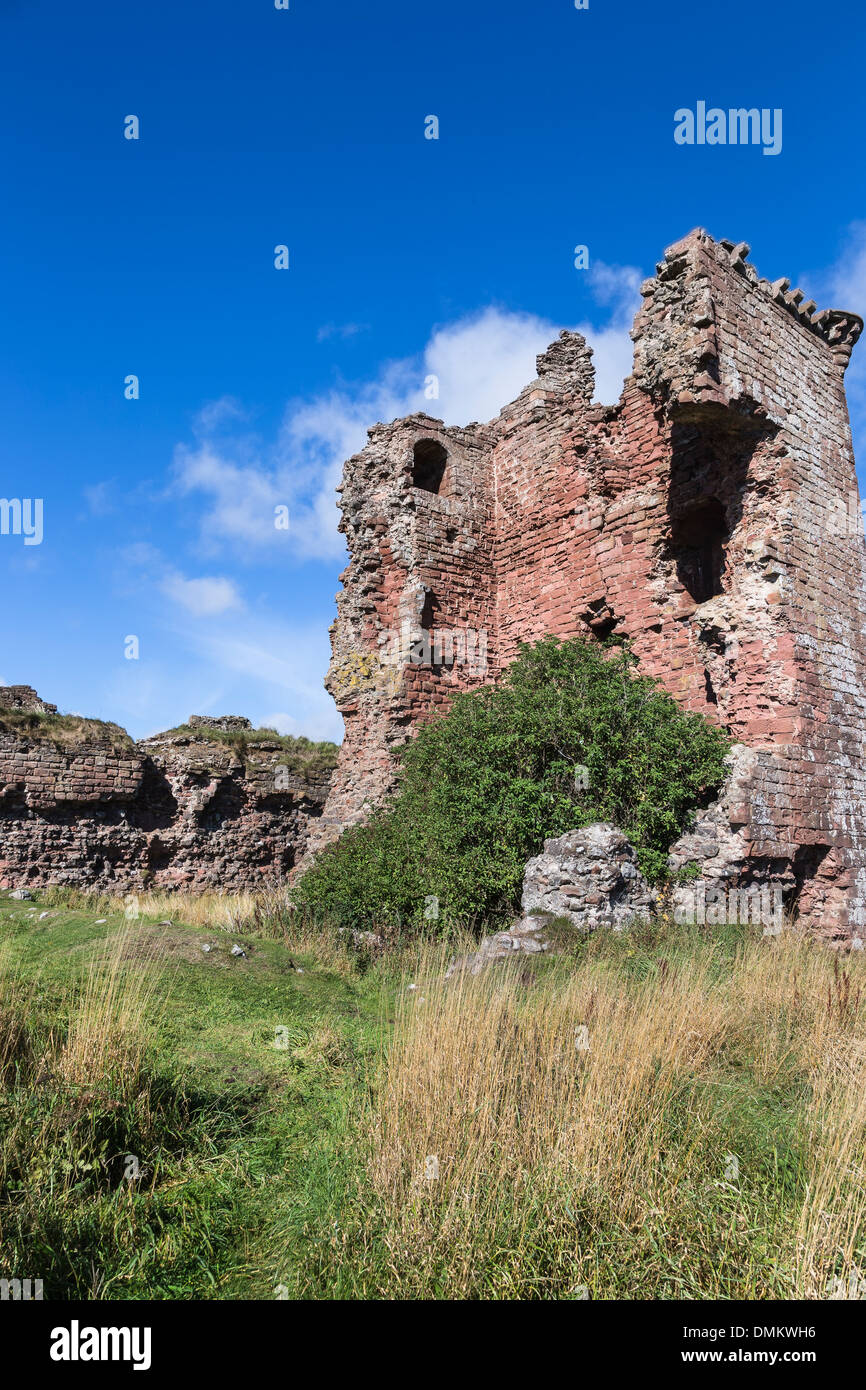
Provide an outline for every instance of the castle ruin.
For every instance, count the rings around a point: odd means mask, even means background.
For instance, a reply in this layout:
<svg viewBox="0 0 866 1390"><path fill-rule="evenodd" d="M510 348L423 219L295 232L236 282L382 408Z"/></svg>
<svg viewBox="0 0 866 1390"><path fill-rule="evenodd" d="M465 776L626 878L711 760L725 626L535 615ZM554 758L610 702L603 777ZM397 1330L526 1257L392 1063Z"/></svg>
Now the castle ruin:
<svg viewBox="0 0 866 1390"><path fill-rule="evenodd" d="M346 736L322 815L311 829L310 847L316 850L383 800L394 783L394 749L431 710L445 707L453 693L496 680L523 641L584 634L628 636L642 672L657 678L682 705L724 725L737 741L723 794L672 851L671 868L696 861L704 879L729 885L773 884L807 924L840 938L866 925L866 669L866 555L843 377L863 322L856 314L818 308L786 280L763 281L748 260L749 247L696 231L667 250L654 278L645 281L634 329L634 367L616 406L594 405L592 354L580 334L565 332L537 361L538 376L493 422L455 428L422 414L371 428L367 446L345 465L340 504L351 559L342 577L327 684L345 720Z"/></svg>
<svg viewBox="0 0 866 1390"><path fill-rule="evenodd" d="M275 732L272 738L251 732L250 721L240 716L191 716L187 725L135 743L120 727L73 716L47 722L41 717L57 713L28 686L0 687L0 887L16 889L53 885L126 894L148 889L239 892L274 886L286 879L305 851L310 828L322 811L331 774L330 760L289 749Z"/></svg>
<svg viewBox="0 0 866 1390"><path fill-rule="evenodd" d="M141 887L246 889L282 880L315 851L384 800L395 781L395 749L431 711L446 708L454 692L496 681L524 641L583 634L627 636L643 672L657 678L683 706L722 724L736 740L723 792L671 851L671 869L697 864L705 886L774 888L805 923L831 937L852 937L866 927L866 598L866 554L843 377L863 322L856 314L818 308L787 281L760 280L744 243L716 241L700 229L671 247L641 291L643 303L633 327L634 366L616 406L594 404L592 354L580 334L565 332L537 361L538 377L492 422L455 428L422 414L371 428L367 446L345 465L340 504L350 555L338 604L327 683L347 728L337 766L290 767L279 740L231 744L248 723L237 716L191 718L188 726L135 744L117 727L86 720L61 737L30 723L54 719L55 710L27 686L0 687L0 886L54 883L125 890Z"/></svg>

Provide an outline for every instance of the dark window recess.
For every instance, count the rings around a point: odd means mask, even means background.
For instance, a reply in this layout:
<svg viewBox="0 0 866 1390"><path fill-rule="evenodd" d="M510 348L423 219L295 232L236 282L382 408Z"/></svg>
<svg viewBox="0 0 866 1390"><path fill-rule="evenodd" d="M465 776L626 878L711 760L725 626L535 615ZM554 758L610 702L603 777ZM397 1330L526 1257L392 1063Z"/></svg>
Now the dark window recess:
<svg viewBox="0 0 866 1390"><path fill-rule="evenodd" d="M443 481L447 462L447 452L441 443L433 439L422 439L415 443L413 455L413 485L434 494L439 492Z"/></svg>
<svg viewBox="0 0 866 1390"><path fill-rule="evenodd" d="M800 845L796 850L791 866L795 881L795 889L784 905L793 918L799 915L801 900L804 896L808 897L815 889L814 882L830 850L827 844Z"/></svg>
<svg viewBox="0 0 866 1390"><path fill-rule="evenodd" d="M431 590L427 590L424 596L423 603L420 611L419 624L422 630L429 631L432 629L435 616L435 611L438 606L435 596Z"/></svg>
<svg viewBox="0 0 866 1390"><path fill-rule="evenodd" d="M708 499L695 505L674 520L672 530L672 547L679 579L695 602L701 603L723 592L722 581L725 558L725 545L728 539L725 510L716 499Z"/></svg>

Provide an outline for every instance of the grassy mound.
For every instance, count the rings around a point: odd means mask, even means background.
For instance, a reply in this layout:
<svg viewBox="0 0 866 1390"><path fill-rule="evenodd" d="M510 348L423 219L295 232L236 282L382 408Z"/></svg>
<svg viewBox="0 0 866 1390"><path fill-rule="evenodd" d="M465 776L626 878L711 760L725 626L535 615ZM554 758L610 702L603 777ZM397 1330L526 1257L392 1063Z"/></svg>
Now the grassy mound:
<svg viewBox="0 0 866 1390"><path fill-rule="evenodd" d="M129 734L120 726L114 723L70 714L58 714L3 710L0 714L0 733L12 734L17 737L47 742L64 749L92 745L106 748L118 753L134 751L135 745Z"/></svg>

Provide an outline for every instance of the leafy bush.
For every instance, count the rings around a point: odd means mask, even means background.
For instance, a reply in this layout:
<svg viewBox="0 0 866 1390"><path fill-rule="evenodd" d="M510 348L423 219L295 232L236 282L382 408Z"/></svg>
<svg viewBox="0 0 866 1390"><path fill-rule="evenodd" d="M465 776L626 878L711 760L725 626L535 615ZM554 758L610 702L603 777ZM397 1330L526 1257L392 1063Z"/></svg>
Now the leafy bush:
<svg viewBox="0 0 866 1390"><path fill-rule="evenodd" d="M701 715L686 713L654 680L635 674L635 659L626 647L577 638L562 642L550 636L532 647L525 644L500 685L457 695L446 714L433 716L401 750L399 790L389 806L324 850L297 886L296 899L312 908L336 915L346 926L377 926L386 922L482 925L512 912L518 902L525 861L542 849L544 839L602 820L621 827L635 845L642 870L653 883L664 877L668 848L690 824L695 807L710 800L723 779L728 737Z"/></svg>

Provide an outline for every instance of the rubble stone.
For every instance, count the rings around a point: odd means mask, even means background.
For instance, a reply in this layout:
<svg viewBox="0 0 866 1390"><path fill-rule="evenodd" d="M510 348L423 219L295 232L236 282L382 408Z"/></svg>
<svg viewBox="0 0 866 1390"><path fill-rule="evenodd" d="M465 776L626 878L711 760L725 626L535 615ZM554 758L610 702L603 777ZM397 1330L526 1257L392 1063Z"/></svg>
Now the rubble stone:
<svg viewBox="0 0 866 1390"><path fill-rule="evenodd" d="M612 825L597 823L545 841L543 853L529 860L525 868L521 904L525 921L537 912L565 918L574 926L587 931L606 925L618 930L648 916L655 904L654 896L638 867L635 850L622 832Z"/></svg>

